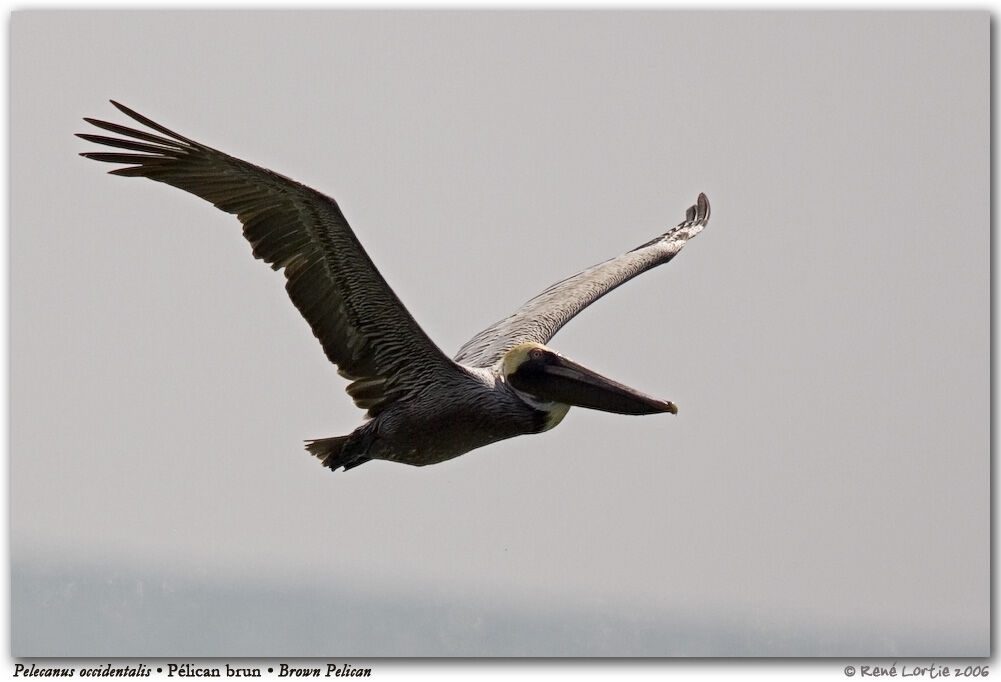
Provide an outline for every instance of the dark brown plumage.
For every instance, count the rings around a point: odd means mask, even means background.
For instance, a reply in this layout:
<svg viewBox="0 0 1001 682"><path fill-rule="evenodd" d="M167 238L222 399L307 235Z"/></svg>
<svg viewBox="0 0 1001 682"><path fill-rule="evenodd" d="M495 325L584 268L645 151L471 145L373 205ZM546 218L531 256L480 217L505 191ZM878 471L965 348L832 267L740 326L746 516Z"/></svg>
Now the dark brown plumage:
<svg viewBox="0 0 1001 682"><path fill-rule="evenodd" d="M110 171L114 175L149 178L191 193L238 217L255 256L285 274L288 295L311 327L327 357L350 382L346 390L370 420L349 435L310 441L306 447L332 469L349 468L375 458L420 465L443 461L496 440L555 427L573 403L632 415L676 410L673 404L644 395L597 375L542 346L562 325L594 300L645 270L671 259L707 222L710 208L704 194L679 226L636 249L555 284L520 309L472 338L451 361L425 334L381 276L352 231L335 200L279 174L241 160L180 135L113 101L121 112L159 134L90 118L84 120L119 137L81 133L83 140L124 151L81 153L89 159L125 165ZM512 386L506 378L534 357L542 373L532 375L531 393Z"/></svg>

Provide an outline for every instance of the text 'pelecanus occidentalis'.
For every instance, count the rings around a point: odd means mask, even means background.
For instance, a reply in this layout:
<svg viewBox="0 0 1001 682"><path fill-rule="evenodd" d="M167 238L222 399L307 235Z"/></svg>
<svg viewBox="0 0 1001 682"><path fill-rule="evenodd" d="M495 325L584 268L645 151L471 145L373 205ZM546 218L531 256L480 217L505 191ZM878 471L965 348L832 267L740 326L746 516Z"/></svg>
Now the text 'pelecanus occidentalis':
<svg viewBox="0 0 1001 682"><path fill-rule="evenodd" d="M158 134L89 118L83 120L120 137L78 133L84 140L127 151L81 153L89 159L125 165L109 172L116 175L144 177L183 189L238 217L255 256L285 274L287 292L341 375L352 382L345 388L358 407L367 410L365 423L347 435L307 441L306 448L328 468L347 470L375 458L421 466L441 462L502 439L553 429L573 405L622 414L678 413L674 403L649 396L590 371L543 345L568 321L595 300L636 275L672 259L709 221L709 203L703 193L678 226L629 252L591 267L550 287L514 312L476 335L450 360L420 328L373 265L334 200L279 174L238 159L177 134L113 101L120 111Z"/></svg>

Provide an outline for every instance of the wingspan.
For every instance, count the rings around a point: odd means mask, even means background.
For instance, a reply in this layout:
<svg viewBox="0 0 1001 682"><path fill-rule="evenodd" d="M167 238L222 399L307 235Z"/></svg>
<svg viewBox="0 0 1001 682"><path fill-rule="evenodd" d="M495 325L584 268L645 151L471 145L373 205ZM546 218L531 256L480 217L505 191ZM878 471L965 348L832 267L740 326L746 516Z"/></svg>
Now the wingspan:
<svg viewBox="0 0 1001 682"><path fill-rule="evenodd" d="M83 120L123 137L77 134L85 140L128 152L85 152L81 155L94 160L127 165L109 172L116 175L144 177L177 187L207 200L220 209L238 217L255 256L277 270L284 268L289 297L309 324L327 356L352 383L347 388L357 405L373 416L391 402L440 378L463 371L443 354L426 335L381 276L348 225L335 200L283 176L228 155L177 134L113 101L118 110L161 135L89 118Z"/></svg>
<svg viewBox="0 0 1001 682"><path fill-rule="evenodd" d="M706 194L700 194L696 204L687 210L685 220L668 232L627 253L589 268L550 287L509 316L495 323L475 336L461 348L455 357L455 361L475 367L489 367L502 358L507 351L524 342L547 343L563 325L600 297L632 278L651 268L669 261L679 252L687 241L699 233L708 223L710 209Z"/></svg>

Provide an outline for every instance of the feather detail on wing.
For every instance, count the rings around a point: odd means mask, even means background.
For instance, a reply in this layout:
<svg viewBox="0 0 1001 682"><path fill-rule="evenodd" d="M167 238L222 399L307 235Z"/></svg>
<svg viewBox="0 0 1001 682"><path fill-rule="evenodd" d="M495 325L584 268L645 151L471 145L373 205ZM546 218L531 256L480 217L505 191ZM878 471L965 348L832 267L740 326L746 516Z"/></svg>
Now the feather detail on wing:
<svg viewBox="0 0 1001 682"><path fill-rule="evenodd" d="M80 138L127 152L83 152L82 157L126 165L109 173L125 176L145 177L185 190L238 217L255 256L278 270L284 268L287 293L312 329L329 360L338 366L340 374L353 381L346 389L358 405L374 416L387 404L438 379L462 372L425 334L376 269L349 226L335 200L279 174L238 159L177 134L113 101L121 112L162 135L156 135L117 124L86 118L90 124L123 137L77 134Z"/></svg>
<svg viewBox="0 0 1001 682"><path fill-rule="evenodd" d="M475 336L461 348L455 357L455 361L474 367L489 367L501 359L508 350L526 342L547 343L563 325L600 297L632 278L655 266L668 262L679 252L687 241L699 233L708 223L710 209L706 194L700 194L696 204L687 210L686 219L673 229L625 254L591 267L550 287L526 303L514 313L492 325Z"/></svg>

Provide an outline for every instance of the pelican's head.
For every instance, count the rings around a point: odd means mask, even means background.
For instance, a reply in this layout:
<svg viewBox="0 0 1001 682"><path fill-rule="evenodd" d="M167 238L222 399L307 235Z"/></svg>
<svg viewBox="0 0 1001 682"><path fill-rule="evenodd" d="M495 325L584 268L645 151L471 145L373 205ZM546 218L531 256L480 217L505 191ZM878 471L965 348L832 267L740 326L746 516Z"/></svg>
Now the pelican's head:
<svg viewBox="0 0 1001 682"><path fill-rule="evenodd" d="M548 410L551 414L547 429L557 425L571 405L615 413L639 415L667 412L677 414L677 408L674 403L653 398L602 376L575 363L541 344L529 342L521 344L507 352L502 361L502 372L506 382L521 395L533 399L525 401L533 405L538 402L555 404Z"/></svg>

